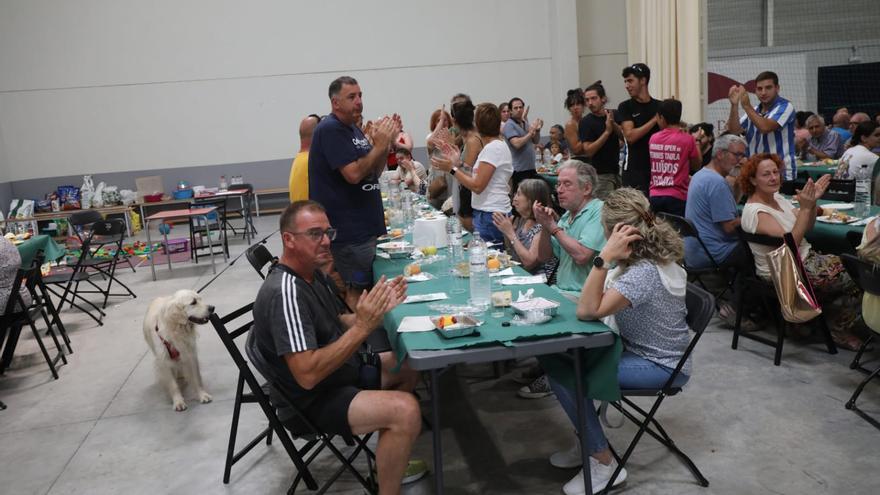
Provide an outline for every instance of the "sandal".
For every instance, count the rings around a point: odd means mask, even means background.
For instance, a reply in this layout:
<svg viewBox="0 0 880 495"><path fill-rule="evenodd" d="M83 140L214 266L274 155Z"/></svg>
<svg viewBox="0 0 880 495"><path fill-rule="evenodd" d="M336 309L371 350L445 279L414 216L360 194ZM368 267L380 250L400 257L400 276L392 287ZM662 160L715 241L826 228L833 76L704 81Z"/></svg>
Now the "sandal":
<svg viewBox="0 0 880 495"><path fill-rule="evenodd" d="M723 303L718 310L718 316L723 321L725 326L732 329L735 328L736 318L736 312L730 304ZM760 327L755 321L744 315L740 324L740 331L745 333L757 331Z"/></svg>

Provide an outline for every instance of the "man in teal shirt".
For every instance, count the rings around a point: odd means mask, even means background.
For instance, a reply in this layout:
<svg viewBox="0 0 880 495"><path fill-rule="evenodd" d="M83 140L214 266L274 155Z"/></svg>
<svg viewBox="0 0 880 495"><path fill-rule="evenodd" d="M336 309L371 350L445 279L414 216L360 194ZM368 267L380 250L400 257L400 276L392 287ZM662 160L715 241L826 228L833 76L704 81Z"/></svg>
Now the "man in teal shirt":
<svg viewBox="0 0 880 495"><path fill-rule="evenodd" d="M557 221L555 212L547 205L534 205L535 218L542 226L542 232L539 251L539 256L543 261L554 255L558 257L559 261L555 288L568 298L577 301L584 283L592 266L592 261L596 254L604 247L606 240L601 218L603 202L592 195L597 179L597 173L591 165L575 160L568 160L559 167L557 190L559 205L567 211Z"/></svg>

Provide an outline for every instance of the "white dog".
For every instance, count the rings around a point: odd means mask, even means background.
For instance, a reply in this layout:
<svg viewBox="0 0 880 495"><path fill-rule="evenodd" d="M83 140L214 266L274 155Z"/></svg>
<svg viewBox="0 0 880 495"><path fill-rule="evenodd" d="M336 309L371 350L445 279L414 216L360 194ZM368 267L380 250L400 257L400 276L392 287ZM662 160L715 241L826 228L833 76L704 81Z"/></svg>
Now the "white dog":
<svg viewBox="0 0 880 495"><path fill-rule="evenodd" d="M165 387L173 402L174 410L183 412L187 407L177 380L182 378L193 386L201 403L210 403L213 397L204 389L200 373L197 353L195 324L205 324L214 310L213 306L204 304L199 294L191 290L179 290L171 296L157 298L150 304L144 319L143 330L145 339L154 355L158 381Z"/></svg>

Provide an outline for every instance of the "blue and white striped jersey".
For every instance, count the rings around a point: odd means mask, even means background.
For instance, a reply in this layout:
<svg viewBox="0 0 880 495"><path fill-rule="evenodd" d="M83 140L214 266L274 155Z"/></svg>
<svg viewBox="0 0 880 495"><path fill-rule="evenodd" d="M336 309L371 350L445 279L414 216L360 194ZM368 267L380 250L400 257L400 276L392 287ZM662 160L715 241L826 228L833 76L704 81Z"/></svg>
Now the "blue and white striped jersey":
<svg viewBox="0 0 880 495"><path fill-rule="evenodd" d="M746 132L746 139L748 146L746 151L748 156L759 153L770 153L777 154L785 164L785 180L794 180L797 173L795 146L795 109L792 103L778 95L768 112L763 112L760 102L756 105L755 110L759 115L776 121L780 127L775 131L768 133L761 133L747 115L743 115L740 120L740 125Z"/></svg>

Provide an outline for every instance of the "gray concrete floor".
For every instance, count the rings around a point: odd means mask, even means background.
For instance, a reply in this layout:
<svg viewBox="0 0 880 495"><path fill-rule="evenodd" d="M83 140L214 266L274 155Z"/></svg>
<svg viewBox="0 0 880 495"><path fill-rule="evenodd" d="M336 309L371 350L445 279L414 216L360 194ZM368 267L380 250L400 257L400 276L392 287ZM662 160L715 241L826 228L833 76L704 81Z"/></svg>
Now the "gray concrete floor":
<svg viewBox="0 0 880 495"><path fill-rule="evenodd" d="M285 493L296 472L277 441L271 447L259 446L233 468L231 484L223 485L221 480L237 372L210 326L202 327L199 344L204 380L215 401L201 405L189 395L189 410L175 413L165 393L155 384L151 360L141 334L141 319L149 300L181 288L198 288L213 276L206 260L198 265L178 264L170 274L165 266L158 268L159 280L152 283L148 267L122 271L121 278L137 292L138 299L114 298L103 327L70 309L62 313L75 349L57 381L52 379L30 336L23 336L16 367L0 379L0 397L9 407L0 413L0 492L11 494ZM687 469L668 451L648 437L641 442L629 465L629 478L618 493L649 494L800 494L837 493L874 494L880 492L877 448L880 432L843 406L863 375L848 368L852 352L829 356L819 346L787 341L782 366L773 367L771 349L746 340L737 351L730 349L731 332L713 322L696 351L693 377L682 395L668 399L657 416L681 448L692 456L712 485L700 488ZM547 459L554 451L571 446L574 440L572 428L554 399L518 400L512 376L519 368L495 380L490 366L460 368L443 379L442 429L447 494L557 494L575 471L551 468ZM261 282L243 257L202 294L222 315L252 300ZM239 438L248 438L266 425L256 406L244 407ZM873 383L865 390L859 403L868 412L880 417L880 383ZM607 432L612 444L622 450L635 431L629 426ZM424 431L413 454L431 462L431 435ZM361 493L352 477L343 474L333 493ZM433 493L431 476L404 489L407 494ZM257 226L263 236L276 229L277 215L258 219ZM317 461L319 477L335 467L333 459L324 455ZM233 258L246 248L240 238L230 244ZM281 252L277 234L267 244L272 252ZM175 227L171 237L182 236L186 228Z"/></svg>

